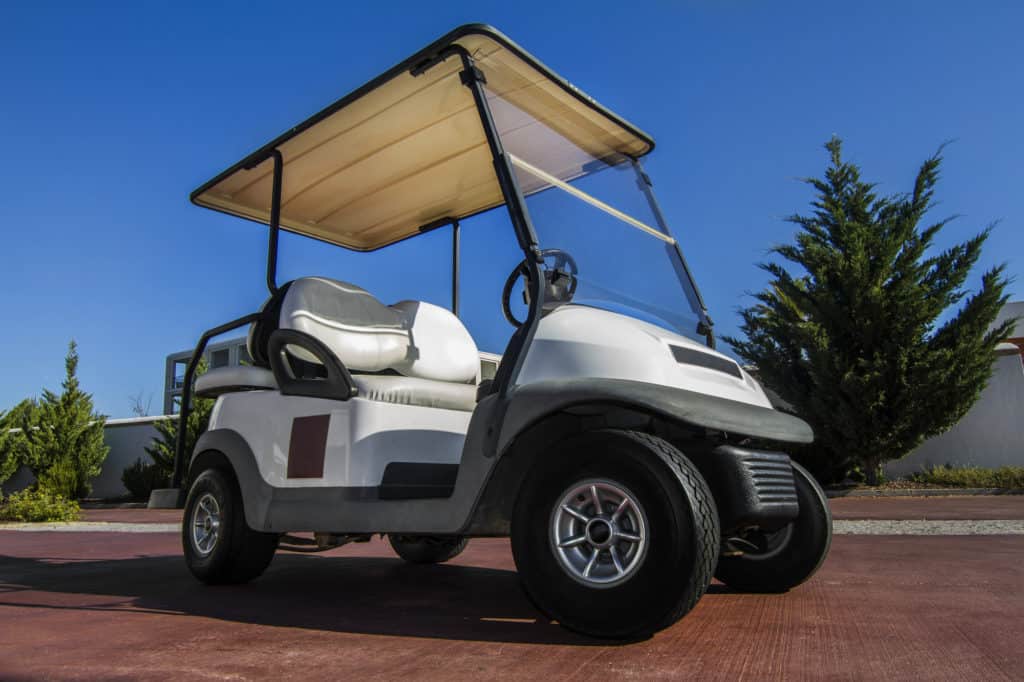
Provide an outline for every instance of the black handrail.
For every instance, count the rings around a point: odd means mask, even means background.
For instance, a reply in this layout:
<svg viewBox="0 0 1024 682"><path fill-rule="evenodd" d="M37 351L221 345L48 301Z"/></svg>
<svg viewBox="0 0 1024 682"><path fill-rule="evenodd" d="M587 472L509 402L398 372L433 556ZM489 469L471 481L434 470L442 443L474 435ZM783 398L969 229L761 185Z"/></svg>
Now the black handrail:
<svg viewBox="0 0 1024 682"><path fill-rule="evenodd" d="M186 368L179 412L177 434L175 448L174 470L171 484L172 488L180 488L185 471L185 449L187 434L187 422L191 409L191 401L195 371L208 343L211 338L243 326L254 323L261 317L261 312L253 313L206 331L200 338L198 343Z"/></svg>

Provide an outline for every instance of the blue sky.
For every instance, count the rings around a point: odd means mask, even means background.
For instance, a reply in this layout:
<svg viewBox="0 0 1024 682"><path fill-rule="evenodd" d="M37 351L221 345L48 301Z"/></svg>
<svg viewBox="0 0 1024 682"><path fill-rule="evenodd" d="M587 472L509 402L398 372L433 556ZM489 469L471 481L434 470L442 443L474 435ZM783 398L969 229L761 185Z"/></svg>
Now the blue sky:
<svg viewBox="0 0 1024 682"><path fill-rule="evenodd" d="M474 21L492 23L595 98L654 135L659 147L646 163L670 223L680 240L721 334L736 332L737 310L766 280L753 264L794 231L781 217L805 209L812 195L797 178L821 173L827 158L821 146L833 133L845 138L846 152L885 193L908 190L919 162L951 138L939 192L940 212L962 215L940 235L942 246L966 239L991 221L999 220L980 267L1008 262L1015 299L1024 297L1020 275L1024 254L1021 123L1024 119L1024 60L1018 40L1024 9L1019 3L903 2L624 2L536 3L185 3L8 3L0 23L0 275L4 333L0 337L0 409L60 383L66 343L74 337L81 347L80 377L106 415L127 416L132 393L152 394L154 411L161 406L164 356L192 345L202 330L256 308L264 298L265 230L251 223L192 207L186 197L201 182L458 24ZM447 235L439 231L369 257L287 236L281 247L281 279L319 273L362 284L383 299L416 298L448 302ZM500 352L510 330L498 312L499 284L518 257L508 228L490 217L464 234L465 321L483 349Z"/></svg>

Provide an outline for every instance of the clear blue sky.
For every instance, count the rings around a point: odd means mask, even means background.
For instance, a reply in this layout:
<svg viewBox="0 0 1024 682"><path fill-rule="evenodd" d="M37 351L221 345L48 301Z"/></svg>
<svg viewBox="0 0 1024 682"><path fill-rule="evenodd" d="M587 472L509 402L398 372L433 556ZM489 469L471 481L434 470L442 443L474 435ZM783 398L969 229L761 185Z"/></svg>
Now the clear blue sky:
<svg viewBox="0 0 1024 682"><path fill-rule="evenodd" d="M81 347L80 377L104 414L127 416L130 395L143 390L160 410L165 355L192 346L202 330L254 309L264 299L265 228L191 206L186 197L196 186L278 134L459 24L476 21L494 24L594 97L652 134L659 146L647 163L670 223L683 246L720 333L735 333L738 307L766 281L753 264L794 231L780 217L806 208L811 194L796 178L821 173L827 158L821 146L834 132L844 138L847 152L886 193L908 190L919 162L950 138L939 196L942 212L962 214L941 236L943 246L965 239L993 220L1001 220L987 247L981 267L1007 261L1018 298L1023 297L1024 209L1021 128L1024 118L1024 55L1019 44L1024 8L1020 3L906 2L614 2L562 3L542 2L288 3L94 3L7 3L0 24L0 303L0 410L61 381L66 344L73 336ZM290 237L281 244L281 276L323 274L363 284L386 302L408 297L447 303L447 235L440 231L368 257ZM517 258L511 237L488 223L465 237L466 320L482 349L500 352L509 332L498 311L499 282Z"/></svg>

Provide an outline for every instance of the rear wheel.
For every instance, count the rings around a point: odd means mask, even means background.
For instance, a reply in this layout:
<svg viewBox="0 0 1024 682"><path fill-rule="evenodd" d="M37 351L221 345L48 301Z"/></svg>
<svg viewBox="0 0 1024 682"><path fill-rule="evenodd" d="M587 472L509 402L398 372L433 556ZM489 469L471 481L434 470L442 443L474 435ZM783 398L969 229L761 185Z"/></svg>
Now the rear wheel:
<svg viewBox="0 0 1024 682"><path fill-rule="evenodd" d="M748 532L730 542L744 552L741 556L722 556L714 576L730 587L741 591L770 593L786 591L806 581L818 570L829 552L832 536L832 519L826 496L813 477L802 467L794 462L793 469L800 514L794 521L777 531L769 533L756 530Z"/></svg>
<svg viewBox="0 0 1024 682"><path fill-rule="evenodd" d="M388 538L391 545L397 555L409 563L428 564L445 562L457 556L464 550L468 543L468 539L460 536L424 536L389 534Z"/></svg>
<svg viewBox="0 0 1024 682"><path fill-rule="evenodd" d="M195 577L206 584L234 584L247 582L261 575L270 563L278 545L278 535L252 531L246 524L240 490L233 476L226 472L211 468L201 472L192 484L185 506L182 530L182 541L187 566Z"/></svg>
<svg viewBox="0 0 1024 682"><path fill-rule="evenodd" d="M694 607L709 585L720 541L717 511L705 481L685 456L666 441L643 433L602 429L563 441L543 456L521 489L512 522L512 549L526 593L541 611L567 628L592 636L615 638L639 638L673 623Z"/></svg>

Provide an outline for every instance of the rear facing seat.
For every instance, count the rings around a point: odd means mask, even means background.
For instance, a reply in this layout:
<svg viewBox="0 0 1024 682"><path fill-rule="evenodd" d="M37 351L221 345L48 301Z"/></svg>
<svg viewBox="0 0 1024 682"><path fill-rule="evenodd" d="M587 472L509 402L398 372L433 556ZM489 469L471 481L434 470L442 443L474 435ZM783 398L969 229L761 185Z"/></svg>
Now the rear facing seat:
<svg viewBox="0 0 1024 682"><path fill-rule="evenodd" d="M387 307L360 287L326 278L312 277L293 281L263 306L269 317L251 326L248 351L258 366L221 368L209 371L196 381L196 394L210 398L231 391L278 388L272 372L267 367L266 342L274 328L292 329L307 333L324 343L351 372L360 398L384 402L467 411L475 409L480 357L471 336L459 320L446 309L421 301L403 301ZM317 363L316 358L301 348L289 346L289 354L302 361Z"/></svg>

